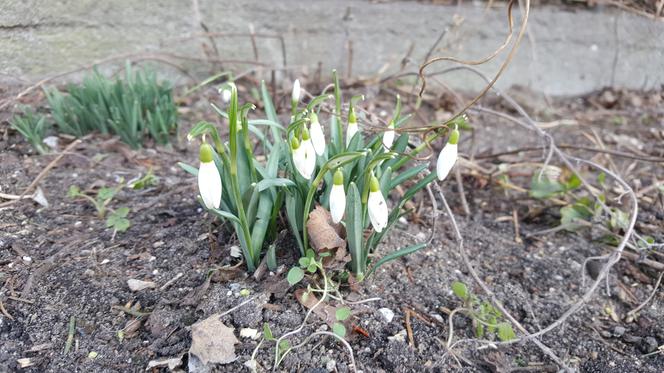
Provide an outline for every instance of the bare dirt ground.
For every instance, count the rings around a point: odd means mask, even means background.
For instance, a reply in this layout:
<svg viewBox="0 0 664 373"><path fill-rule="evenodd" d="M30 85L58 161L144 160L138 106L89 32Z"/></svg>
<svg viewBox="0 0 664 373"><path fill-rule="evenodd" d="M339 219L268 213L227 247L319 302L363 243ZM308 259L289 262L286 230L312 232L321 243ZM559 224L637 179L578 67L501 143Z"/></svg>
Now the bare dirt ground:
<svg viewBox="0 0 664 373"><path fill-rule="evenodd" d="M250 298L248 303L221 318L225 325L235 329L237 361L212 369L221 372L249 371L242 364L249 359L258 341L238 336L241 328L260 329L266 321L276 336L298 327L306 313L284 281L284 273L269 274L259 283L242 271L228 255L236 242L231 230L203 213L195 199L196 181L175 165L178 160L196 164L196 145L185 143L186 129L201 118L216 120L205 101L215 96L207 94L181 102L181 140L169 149L149 146L135 152L113 139L94 135L72 150L39 182L51 206L44 209L27 199L0 209L0 345L0 371L51 372L144 372L150 361L183 356L186 368L191 325L216 313L222 313ZM470 216L465 214L457 181L452 177L441 185L460 224L473 266L511 313L531 332L544 328L560 316L586 290L581 281L585 271L588 283L598 270L593 263L584 271L584 259L609 252L613 247L599 241L592 229L528 236L559 224L559 209L550 201L533 200L525 193L498 185L499 179L480 170L520 162L541 162L543 143L507 121L488 115L470 114L473 135L464 134L460 150L473 163L459 166ZM343 289L348 301L379 297L378 301L352 306L356 328L349 338L359 370L366 372L458 371L475 372L557 371L558 367L531 342L479 350L477 342L459 343L447 354L448 313L461 305L450 289L452 281L464 281L482 299L459 254L447 216L438 217L434 239L426 249L385 266L355 289ZM664 179L664 131L663 92L625 92L608 90L583 97L552 100L518 88L511 93L571 153L590 158L619 172L640 195L637 230L664 243L664 206L660 181ZM664 264L661 248L640 256L634 253L620 261L586 307L541 339L556 355L581 372L662 372L664 354L653 353L664 343L664 292L655 285ZM112 204L131 207L129 231L113 235L89 204L66 197L72 183L86 189L115 185L120 177L128 179L145 173L151 167L160 183L145 190L123 190ZM19 194L56 156L39 156L5 123L9 113L3 113L0 144L0 185L2 193ZM332 339L317 339L289 355L278 370L288 372L350 371L348 351ZM431 203L423 195L415 202L419 209L397 228L379 250L380 255L429 235ZM429 120L445 115L451 97L430 97L420 115ZM470 319L457 313L452 322L455 341L475 337ZM275 346L265 343L256 356L260 372L272 368ZM533 168L513 168L509 180L527 189ZM278 255L286 271L297 259L286 238ZM131 292L127 279L153 281L157 287ZM70 318L77 320L71 350L64 354ZM486 99L480 105L510 113L501 99ZM316 316L295 341L325 326ZM391 111L391 100L369 99L373 108ZM653 297L632 321L626 315L654 293ZM395 312L390 322L378 311L382 307ZM18 368L23 358L30 358L31 367ZM239 294L242 288L251 290L248 298ZM61 137L61 148L71 141ZM512 216L518 216L518 231Z"/></svg>

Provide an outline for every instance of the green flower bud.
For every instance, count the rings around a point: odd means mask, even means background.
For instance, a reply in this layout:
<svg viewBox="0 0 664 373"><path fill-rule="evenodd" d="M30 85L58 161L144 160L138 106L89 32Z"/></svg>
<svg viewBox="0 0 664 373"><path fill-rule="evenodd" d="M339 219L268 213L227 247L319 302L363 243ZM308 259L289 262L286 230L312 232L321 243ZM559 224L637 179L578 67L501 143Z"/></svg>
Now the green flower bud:
<svg viewBox="0 0 664 373"><path fill-rule="evenodd" d="M451 133L448 142L450 144L457 144L459 139L460 134L458 130L458 129L455 128Z"/></svg>
<svg viewBox="0 0 664 373"><path fill-rule="evenodd" d="M343 185L344 179L342 170L338 168L335 172L333 177L333 181L334 185Z"/></svg>
<svg viewBox="0 0 664 373"><path fill-rule="evenodd" d="M294 150L299 148L300 147L300 143L297 137L292 137L291 140L291 148Z"/></svg>
<svg viewBox="0 0 664 373"><path fill-rule="evenodd" d="M380 185L378 180L372 173L370 181L370 192L378 192L380 189Z"/></svg>
<svg viewBox="0 0 664 373"><path fill-rule="evenodd" d="M199 157L199 158L201 162L208 163L213 161L213 151L212 147L208 144L207 143L203 143L200 148Z"/></svg>

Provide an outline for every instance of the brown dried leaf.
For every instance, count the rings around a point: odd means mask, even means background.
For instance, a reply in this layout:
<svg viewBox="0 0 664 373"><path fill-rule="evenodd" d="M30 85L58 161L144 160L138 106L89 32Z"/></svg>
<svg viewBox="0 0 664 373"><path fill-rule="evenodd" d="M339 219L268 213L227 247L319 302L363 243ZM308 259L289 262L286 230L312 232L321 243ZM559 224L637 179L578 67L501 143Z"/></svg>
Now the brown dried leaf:
<svg viewBox="0 0 664 373"><path fill-rule="evenodd" d="M331 327L335 323L337 322L336 317L336 307L330 305L325 302L321 302L316 308L312 308L320 301L313 293L307 292L303 289L298 289L295 291L295 295L298 301L304 306L309 309L313 309L313 313L320 317L321 319Z"/></svg>
<svg viewBox="0 0 664 373"><path fill-rule="evenodd" d="M340 224L334 224L330 214L326 209L319 205L309 214L309 218L307 222L307 230L312 246L317 252L321 252L324 249L334 249L346 246L346 241L341 237L343 233L343 229Z"/></svg>
<svg viewBox="0 0 664 373"><path fill-rule="evenodd" d="M235 350L234 345L239 342L233 333L233 329L228 327L221 322L219 314L215 314L208 318L192 325L192 342L189 351L189 355L195 355L204 366L209 363L220 364L226 364L236 360Z"/></svg>

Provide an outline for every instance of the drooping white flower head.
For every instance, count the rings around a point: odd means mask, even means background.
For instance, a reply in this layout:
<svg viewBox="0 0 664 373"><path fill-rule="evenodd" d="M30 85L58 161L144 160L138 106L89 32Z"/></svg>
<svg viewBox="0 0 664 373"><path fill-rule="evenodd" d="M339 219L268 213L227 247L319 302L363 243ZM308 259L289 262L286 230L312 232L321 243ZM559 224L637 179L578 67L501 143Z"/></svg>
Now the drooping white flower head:
<svg viewBox="0 0 664 373"><path fill-rule="evenodd" d="M316 161L316 157L312 142L309 136L309 132L304 128L302 135L302 143L294 136L291 141L292 156L294 165L299 174L307 180L311 179L313 173L315 169Z"/></svg>
<svg viewBox="0 0 664 373"><path fill-rule="evenodd" d="M312 176L315 170L316 164L316 153L310 134L309 130L304 125L302 135L302 147L304 148L305 166L306 173L310 176L306 179L308 179Z"/></svg>
<svg viewBox="0 0 664 373"><path fill-rule="evenodd" d="M348 124L346 132L346 146L348 146L355 135L359 131L357 122L357 118L353 109L351 105L348 117Z"/></svg>
<svg viewBox="0 0 664 373"><path fill-rule="evenodd" d="M199 192L204 204L208 209L219 208L222 195L222 183L221 178L214 161L213 156L213 149L208 143L201 144L199 157L200 161L200 165L198 173L198 180Z"/></svg>
<svg viewBox="0 0 664 373"><path fill-rule="evenodd" d="M448 141L448 142L441 151L437 160L437 178L441 181L445 179L455 164L457 159L458 153L458 149L459 131L455 128L452 132Z"/></svg>
<svg viewBox="0 0 664 373"><path fill-rule="evenodd" d="M313 111L310 115L311 127L310 126L311 131L310 133L312 142L315 150L316 154L323 155L325 151L325 146L326 146L324 133L321 125L319 122L318 117Z"/></svg>
<svg viewBox="0 0 664 373"><path fill-rule="evenodd" d="M341 169L337 169L334 174L333 179L333 185L330 194L329 202L330 206L330 211L332 219L335 224L340 222L342 219L345 211L346 205L346 197L343 182L344 184L343 175Z"/></svg>
<svg viewBox="0 0 664 373"><path fill-rule="evenodd" d="M231 99L231 90L229 89L223 89L221 92L221 96L223 103L229 103Z"/></svg>
<svg viewBox="0 0 664 373"><path fill-rule="evenodd" d="M300 84L299 79L296 79L293 84L292 93L292 103L296 104L299 102L301 95L301 88Z"/></svg>
<svg viewBox="0 0 664 373"><path fill-rule="evenodd" d="M384 196L380 190L380 186L377 178L372 174L370 182L370 191L367 204L368 212L371 223L376 232L380 232L387 226L388 218L388 208Z"/></svg>
<svg viewBox="0 0 664 373"><path fill-rule="evenodd" d="M387 150L391 149L392 146L394 141L395 135L395 130L394 132L395 125L393 120L391 120L388 125L388 130L384 132L383 137L383 145Z"/></svg>

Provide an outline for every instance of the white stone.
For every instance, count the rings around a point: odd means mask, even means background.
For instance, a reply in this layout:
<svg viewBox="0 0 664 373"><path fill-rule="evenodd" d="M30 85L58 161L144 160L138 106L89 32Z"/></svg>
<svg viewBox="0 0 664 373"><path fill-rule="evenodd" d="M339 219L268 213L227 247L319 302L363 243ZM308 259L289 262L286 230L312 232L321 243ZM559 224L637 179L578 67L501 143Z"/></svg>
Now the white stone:
<svg viewBox="0 0 664 373"><path fill-rule="evenodd" d="M385 321L389 323L393 320L394 316L394 312L391 310L387 308L381 308L378 310L381 314L381 315Z"/></svg>
<svg viewBox="0 0 664 373"><path fill-rule="evenodd" d="M405 338L407 334L406 329L402 330L393 336L387 338L389 339L387 340L401 342L405 342Z"/></svg>
<svg viewBox="0 0 664 373"><path fill-rule="evenodd" d="M145 281L134 279L130 279L126 281L131 291L138 291L143 290L149 288L155 288L156 286L155 282L149 281Z"/></svg>
<svg viewBox="0 0 664 373"><path fill-rule="evenodd" d="M257 329L248 328L244 328L240 330L240 337L247 338L256 339L259 337L259 333Z"/></svg>

